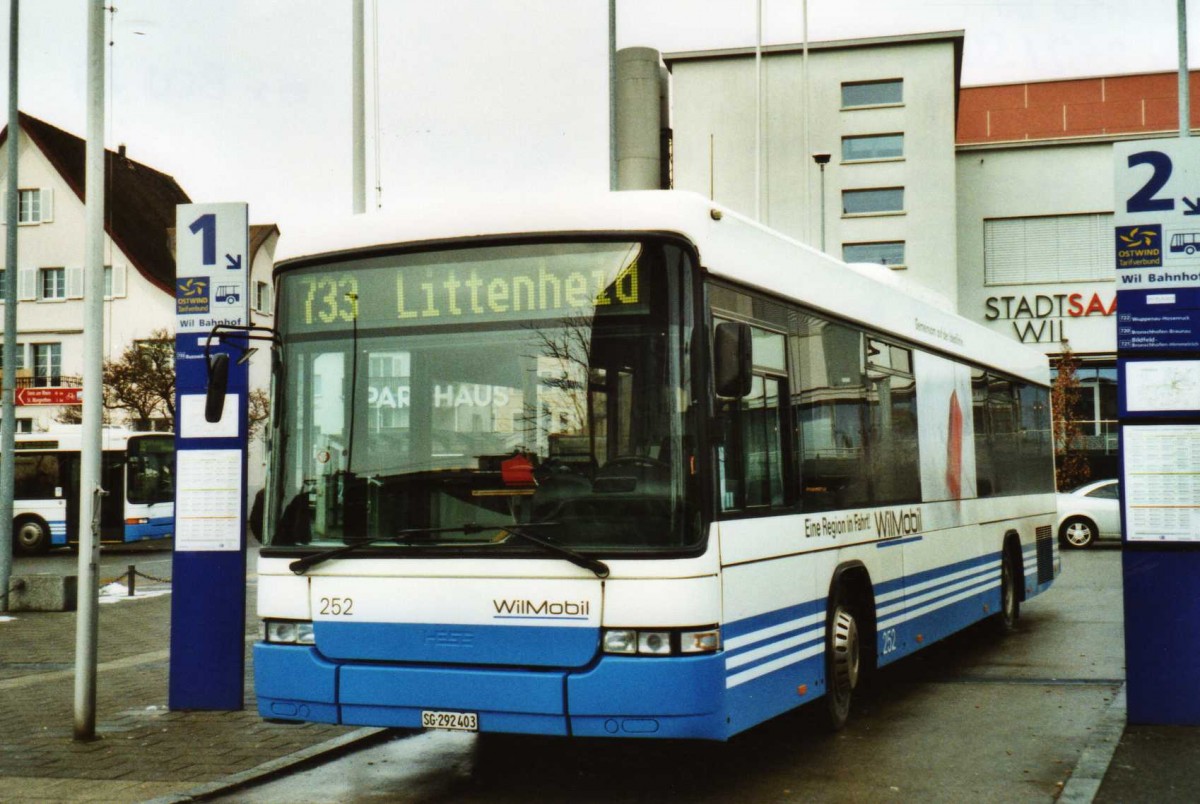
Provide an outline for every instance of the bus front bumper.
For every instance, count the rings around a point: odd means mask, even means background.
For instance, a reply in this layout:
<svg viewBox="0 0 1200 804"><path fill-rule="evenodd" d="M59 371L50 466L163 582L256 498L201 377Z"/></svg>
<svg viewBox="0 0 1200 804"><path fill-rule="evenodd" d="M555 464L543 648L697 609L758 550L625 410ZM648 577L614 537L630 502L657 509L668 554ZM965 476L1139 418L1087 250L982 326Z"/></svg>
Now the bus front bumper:
<svg viewBox="0 0 1200 804"><path fill-rule="evenodd" d="M477 713L479 731L555 735L678 738L726 740L729 726L724 710L725 668L722 654L674 658L603 656L589 667L576 671L454 666L364 664L329 661L313 646L278 645L259 642L254 646L255 684L259 712L263 718L384 727L422 728L422 711Z"/></svg>

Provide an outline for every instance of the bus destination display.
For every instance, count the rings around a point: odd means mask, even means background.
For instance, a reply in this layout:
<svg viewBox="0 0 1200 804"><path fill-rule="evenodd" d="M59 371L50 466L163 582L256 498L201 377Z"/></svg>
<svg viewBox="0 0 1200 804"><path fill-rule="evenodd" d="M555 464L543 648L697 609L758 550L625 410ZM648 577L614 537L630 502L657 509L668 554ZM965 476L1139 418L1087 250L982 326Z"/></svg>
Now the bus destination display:
<svg viewBox="0 0 1200 804"><path fill-rule="evenodd" d="M289 330L300 331L345 329L355 325L369 329L400 326L485 323L512 320L541 320L599 313L643 313L649 310L637 260L640 247L627 244L596 244L568 254L514 259L510 249L502 259L455 260L421 265L404 264L404 258L394 258L390 263L308 272L284 279L283 292Z"/></svg>

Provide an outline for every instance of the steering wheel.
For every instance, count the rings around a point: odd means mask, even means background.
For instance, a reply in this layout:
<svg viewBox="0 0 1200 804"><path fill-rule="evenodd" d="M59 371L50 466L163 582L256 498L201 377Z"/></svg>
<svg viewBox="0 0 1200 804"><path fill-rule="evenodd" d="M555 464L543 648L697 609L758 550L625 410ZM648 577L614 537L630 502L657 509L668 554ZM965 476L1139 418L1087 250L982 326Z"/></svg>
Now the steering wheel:
<svg viewBox="0 0 1200 804"><path fill-rule="evenodd" d="M602 471L608 467L625 466L631 466L650 469L665 469L669 468L666 462L646 456L632 455L625 456L620 456L609 461L602 469Z"/></svg>

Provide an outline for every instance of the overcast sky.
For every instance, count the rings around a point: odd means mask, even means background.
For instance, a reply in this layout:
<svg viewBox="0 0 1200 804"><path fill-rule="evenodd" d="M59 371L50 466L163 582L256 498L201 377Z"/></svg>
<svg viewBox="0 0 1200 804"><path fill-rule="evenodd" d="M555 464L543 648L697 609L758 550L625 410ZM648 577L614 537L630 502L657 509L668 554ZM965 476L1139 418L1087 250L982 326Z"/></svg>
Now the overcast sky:
<svg viewBox="0 0 1200 804"><path fill-rule="evenodd" d="M350 210L350 0L110 0L118 9L112 18L107 111L108 148L126 143L130 157L173 175L196 202L249 201L251 221L278 223ZM607 188L607 0L378 0L378 151L384 203L463 193L541 189L599 191ZM809 0L809 36L812 41L962 29L966 32L962 81L967 85L1177 69L1174 0ZM26 0L21 4L20 103L22 110L81 136L86 131L86 0ZM619 0L617 46L648 45L665 52L754 45L756 0ZM764 0L764 39L767 44L799 42L804 34L800 0ZM1200 27L1193 21L1192 63L1200 56ZM374 185L374 141L369 146L368 185ZM369 108L368 130L376 128Z"/></svg>

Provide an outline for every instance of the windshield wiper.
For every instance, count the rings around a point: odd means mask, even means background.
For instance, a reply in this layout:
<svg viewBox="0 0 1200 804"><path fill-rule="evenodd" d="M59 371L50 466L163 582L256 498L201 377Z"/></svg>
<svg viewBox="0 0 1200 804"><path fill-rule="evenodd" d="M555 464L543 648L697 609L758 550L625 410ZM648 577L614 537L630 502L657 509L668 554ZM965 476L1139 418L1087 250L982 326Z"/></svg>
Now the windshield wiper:
<svg viewBox="0 0 1200 804"><path fill-rule="evenodd" d="M532 528L561 525L555 521L530 523L495 525L482 525L469 522L459 526L439 528L418 528L401 530L389 537L370 539L349 543L336 548L307 556L289 564L289 569L295 574L300 575L315 565L366 547L385 543L412 544L414 536L427 536L442 533L460 532L468 535L490 530L503 530L562 558L593 573L600 579L608 578L610 572L609 567L603 562L586 556L566 547L533 534L528 530Z"/></svg>
<svg viewBox="0 0 1200 804"><path fill-rule="evenodd" d="M593 572L599 579L604 579L610 576L610 568L603 562L584 555L557 543L532 534L526 528L561 524L548 522L509 524L498 527L570 562L575 565Z"/></svg>
<svg viewBox="0 0 1200 804"><path fill-rule="evenodd" d="M367 547L386 543L411 544L412 540L408 537L433 535L441 533L460 532L470 534L494 528L468 523L460 526L437 528L417 528L400 530L391 536L356 541L325 551L304 557L289 564L289 569L295 574L300 575L313 566L339 556Z"/></svg>

